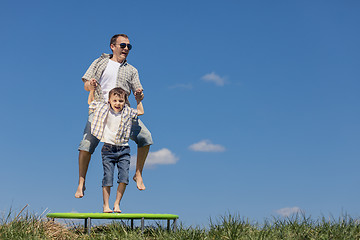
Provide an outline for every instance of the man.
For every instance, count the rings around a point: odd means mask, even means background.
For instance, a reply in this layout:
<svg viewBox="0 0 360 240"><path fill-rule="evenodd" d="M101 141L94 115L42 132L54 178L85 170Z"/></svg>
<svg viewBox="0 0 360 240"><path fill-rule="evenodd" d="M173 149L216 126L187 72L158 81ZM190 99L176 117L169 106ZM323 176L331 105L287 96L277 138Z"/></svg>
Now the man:
<svg viewBox="0 0 360 240"><path fill-rule="evenodd" d="M137 69L128 63L126 59L132 46L127 35L123 34L117 34L112 37L110 41L110 47L113 54L103 54L92 63L82 78L85 90L93 92L95 100L100 101L107 101L109 91L115 87L122 87L129 96L132 90L133 94L142 100L144 96L142 86L140 82ZM135 181L139 190L145 190L145 186L143 182L142 173L145 161L149 151L150 145L153 143L151 134L139 118L137 122L133 122L131 132L130 138L136 142L138 146L136 170L133 180ZM79 146L79 182L75 197L80 198L84 197L86 175L91 156L100 141L91 134L91 123L93 115L90 113L84 132L84 136Z"/></svg>

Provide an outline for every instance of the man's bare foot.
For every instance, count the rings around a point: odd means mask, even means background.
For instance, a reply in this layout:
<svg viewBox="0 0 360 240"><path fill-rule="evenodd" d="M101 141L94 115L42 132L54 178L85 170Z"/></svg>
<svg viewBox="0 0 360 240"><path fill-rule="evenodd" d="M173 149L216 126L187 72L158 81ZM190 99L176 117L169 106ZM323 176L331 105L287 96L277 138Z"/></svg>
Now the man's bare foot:
<svg viewBox="0 0 360 240"><path fill-rule="evenodd" d="M84 186L79 185L75 194L75 198L82 198L84 196L84 192L86 189L86 187Z"/></svg>
<svg viewBox="0 0 360 240"><path fill-rule="evenodd" d="M114 211L112 212L117 213L121 213L121 211L119 207L120 206L114 206Z"/></svg>
<svg viewBox="0 0 360 240"><path fill-rule="evenodd" d="M139 174L135 174L133 178L133 179L136 183L137 184L137 188L140 190L145 190L145 186L143 182L142 176Z"/></svg>
<svg viewBox="0 0 360 240"><path fill-rule="evenodd" d="M108 207L103 207L103 213L113 213L113 211L107 206Z"/></svg>

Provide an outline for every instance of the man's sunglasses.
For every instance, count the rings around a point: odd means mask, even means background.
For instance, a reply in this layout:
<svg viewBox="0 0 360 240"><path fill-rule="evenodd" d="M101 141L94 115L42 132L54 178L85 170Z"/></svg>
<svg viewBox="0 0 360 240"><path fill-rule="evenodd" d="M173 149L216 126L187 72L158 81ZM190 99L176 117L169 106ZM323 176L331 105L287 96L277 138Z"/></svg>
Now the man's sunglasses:
<svg viewBox="0 0 360 240"><path fill-rule="evenodd" d="M127 46L130 51L132 49L132 45L131 44L121 43L119 44L113 44L116 45L120 45L121 48L125 48Z"/></svg>

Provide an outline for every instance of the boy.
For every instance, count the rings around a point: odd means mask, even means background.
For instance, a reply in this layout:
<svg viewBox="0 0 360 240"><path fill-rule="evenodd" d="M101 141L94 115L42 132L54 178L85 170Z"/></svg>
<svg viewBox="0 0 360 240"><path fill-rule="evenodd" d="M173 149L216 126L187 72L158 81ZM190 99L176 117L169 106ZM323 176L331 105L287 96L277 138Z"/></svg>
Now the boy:
<svg viewBox="0 0 360 240"><path fill-rule="evenodd" d="M89 107L89 110L94 112L94 116L91 125L91 133L102 142L105 142L101 151L104 174L102 182L103 198L103 212L106 213L113 213L111 212L121 213L120 206L120 202L124 193L129 180L130 152L130 148L128 143L132 122L132 120L137 118L137 116L144 114L144 111L140 95L136 97L137 105L137 109L133 109L128 106L128 101L126 92L120 87L112 89L109 93L109 103L93 101L91 96L88 101L92 101ZM110 189L113 184L113 179L115 164L117 165L118 171L118 185L116 198L113 210L110 209L109 205Z"/></svg>

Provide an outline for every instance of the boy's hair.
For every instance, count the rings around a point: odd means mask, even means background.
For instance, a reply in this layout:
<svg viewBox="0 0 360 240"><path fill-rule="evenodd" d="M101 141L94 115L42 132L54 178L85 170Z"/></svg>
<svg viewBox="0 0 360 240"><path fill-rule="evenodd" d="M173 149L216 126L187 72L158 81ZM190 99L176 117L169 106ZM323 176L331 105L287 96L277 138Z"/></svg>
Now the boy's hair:
<svg viewBox="0 0 360 240"><path fill-rule="evenodd" d="M126 91L119 87L115 87L117 88L113 88L109 93L109 100L110 98L110 97L114 95L118 95L120 97L124 97L125 101L127 102L128 100Z"/></svg>
<svg viewBox="0 0 360 240"><path fill-rule="evenodd" d="M110 47L111 45L111 44L115 44L118 37L121 37L119 36L129 39L129 37L125 34L117 34L113 36L110 41Z"/></svg>

